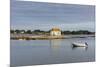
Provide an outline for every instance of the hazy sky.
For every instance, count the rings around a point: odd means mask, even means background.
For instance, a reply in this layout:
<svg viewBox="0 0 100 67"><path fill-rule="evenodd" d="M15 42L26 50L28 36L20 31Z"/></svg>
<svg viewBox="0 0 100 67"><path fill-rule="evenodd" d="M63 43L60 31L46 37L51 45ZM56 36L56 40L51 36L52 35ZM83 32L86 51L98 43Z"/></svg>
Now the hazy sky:
<svg viewBox="0 0 100 67"><path fill-rule="evenodd" d="M47 3L33 2L19 1L15 0L11 0L11 29L28 29L35 30L33 29L49 30L53 27L59 27L63 30L86 30L95 31L95 6L91 5L81 5L65 4L61 4Z"/></svg>

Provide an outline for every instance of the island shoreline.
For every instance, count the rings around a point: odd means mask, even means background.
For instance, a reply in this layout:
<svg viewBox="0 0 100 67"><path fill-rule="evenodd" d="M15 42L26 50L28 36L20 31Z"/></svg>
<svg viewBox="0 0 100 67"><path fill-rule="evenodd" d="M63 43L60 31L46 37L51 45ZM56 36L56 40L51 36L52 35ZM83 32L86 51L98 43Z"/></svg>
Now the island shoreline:
<svg viewBox="0 0 100 67"><path fill-rule="evenodd" d="M11 35L10 39L13 40L44 40L57 39L62 39L75 38L82 38L91 37L95 37L95 35L64 35L58 36L44 35L35 35L23 34L25 35L21 34L17 35L19 34L11 34Z"/></svg>

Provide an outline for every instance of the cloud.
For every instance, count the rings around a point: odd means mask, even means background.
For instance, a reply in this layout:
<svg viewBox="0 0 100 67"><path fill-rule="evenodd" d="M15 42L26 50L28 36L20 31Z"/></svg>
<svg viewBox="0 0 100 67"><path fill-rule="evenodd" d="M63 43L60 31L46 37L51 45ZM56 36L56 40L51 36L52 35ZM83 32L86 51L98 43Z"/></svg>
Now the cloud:
<svg viewBox="0 0 100 67"><path fill-rule="evenodd" d="M15 2L11 2L11 28L14 29L12 28L16 29L14 28L19 29L33 29L31 30L38 29L47 30L51 29L51 28L56 26L62 28L64 31L64 29L66 30L70 29L68 30L74 29L72 30L77 29L85 29L90 30L94 29L95 17L95 6L87 5L82 5L66 4L56 4L36 2L32 2L20 1L16 1L12 0Z"/></svg>

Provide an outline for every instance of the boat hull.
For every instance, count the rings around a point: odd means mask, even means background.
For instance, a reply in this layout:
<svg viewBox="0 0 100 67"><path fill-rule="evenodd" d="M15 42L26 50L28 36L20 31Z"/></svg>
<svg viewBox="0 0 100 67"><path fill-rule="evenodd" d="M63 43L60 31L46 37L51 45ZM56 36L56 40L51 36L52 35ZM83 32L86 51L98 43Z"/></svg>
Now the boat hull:
<svg viewBox="0 0 100 67"><path fill-rule="evenodd" d="M73 45L72 43L73 47L88 47L86 46L88 45L84 44L73 43Z"/></svg>

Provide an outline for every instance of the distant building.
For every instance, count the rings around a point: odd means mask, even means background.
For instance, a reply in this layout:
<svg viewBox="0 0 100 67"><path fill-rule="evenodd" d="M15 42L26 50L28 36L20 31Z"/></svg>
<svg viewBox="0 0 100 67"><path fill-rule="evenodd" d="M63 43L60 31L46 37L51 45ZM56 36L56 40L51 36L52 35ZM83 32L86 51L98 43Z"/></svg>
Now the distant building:
<svg viewBox="0 0 100 67"><path fill-rule="evenodd" d="M50 32L50 35L53 36L60 36L61 34L61 30L58 28L52 28Z"/></svg>

